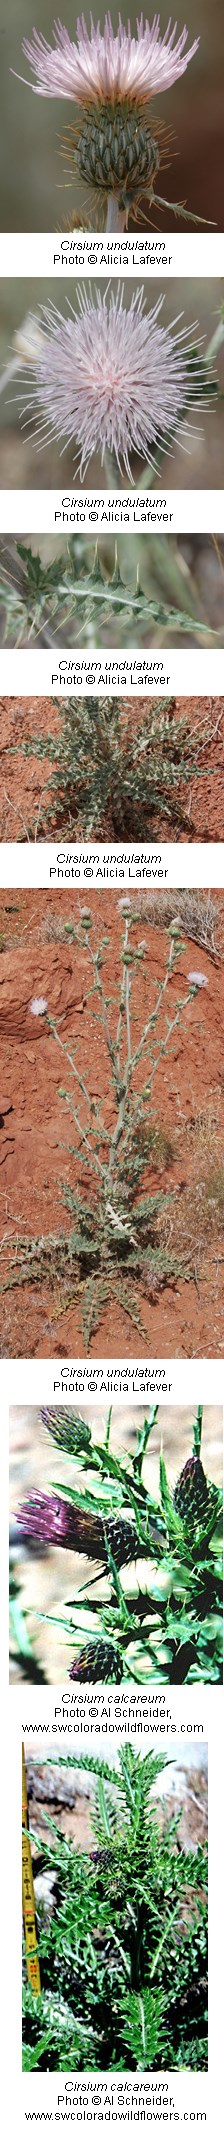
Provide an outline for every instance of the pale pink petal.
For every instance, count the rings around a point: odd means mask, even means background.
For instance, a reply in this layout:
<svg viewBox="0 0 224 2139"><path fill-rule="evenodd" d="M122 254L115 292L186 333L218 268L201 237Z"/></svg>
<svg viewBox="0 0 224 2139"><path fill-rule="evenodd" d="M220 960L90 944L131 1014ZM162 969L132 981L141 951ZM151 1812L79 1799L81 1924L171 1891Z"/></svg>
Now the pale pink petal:
<svg viewBox="0 0 224 2139"><path fill-rule="evenodd" d="M159 441L170 443L174 431L180 426L182 443L188 444L187 409L194 407L197 390L197 360L195 361L193 379L189 361L189 347L194 329L178 330L178 319L168 328L159 323L163 297L146 313L143 291L136 291L128 308L125 303L123 290L103 293L98 290L93 297L81 289L76 310L69 304L67 315L62 315L54 306L41 310L41 335L33 362L24 367L27 395L21 411L25 420L30 415L37 419L37 440L41 445L53 434L57 440L75 443L75 465L82 477L93 454L99 451L103 467L106 451L114 453L118 466L122 466L130 477L130 456L134 450L150 462ZM199 369L198 400L200 396L201 357L198 343Z"/></svg>
<svg viewBox="0 0 224 2139"><path fill-rule="evenodd" d="M44 36L34 29L32 40L24 38L22 48L35 78L31 85L36 94L52 97L73 98L80 103L94 103L99 100L128 98L142 102L157 92L165 91L182 75L197 50L200 41L197 37L187 52L186 47L188 33L185 26L175 44L177 22L172 29L170 17L164 37L160 33L160 16L155 14L151 26L142 16L136 25L137 36L133 38L129 21L125 29L119 16L118 32L114 34L110 16L106 14L103 33L98 22L95 28L92 17L89 34L83 14L77 22L77 43L71 41L67 29L56 19L54 26L54 46L50 46Z"/></svg>

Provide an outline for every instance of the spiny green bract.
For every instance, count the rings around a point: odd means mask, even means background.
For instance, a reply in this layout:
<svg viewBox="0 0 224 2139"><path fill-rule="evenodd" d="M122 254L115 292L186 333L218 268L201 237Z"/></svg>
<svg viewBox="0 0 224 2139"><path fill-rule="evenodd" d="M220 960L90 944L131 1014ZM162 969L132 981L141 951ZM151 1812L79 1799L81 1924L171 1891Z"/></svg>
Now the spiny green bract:
<svg viewBox="0 0 224 2139"><path fill-rule="evenodd" d="M154 176L159 166L159 153L157 145L150 135L149 128L141 123L141 116L136 109L132 110L118 105L115 114L113 106L108 103L105 107L101 104L99 113L86 113L78 139L78 167L82 179L102 191L105 182L107 190L115 191L120 203L132 198L132 193L145 181L152 186ZM74 152L77 160L77 149L74 143ZM70 153L72 159L72 135Z"/></svg>

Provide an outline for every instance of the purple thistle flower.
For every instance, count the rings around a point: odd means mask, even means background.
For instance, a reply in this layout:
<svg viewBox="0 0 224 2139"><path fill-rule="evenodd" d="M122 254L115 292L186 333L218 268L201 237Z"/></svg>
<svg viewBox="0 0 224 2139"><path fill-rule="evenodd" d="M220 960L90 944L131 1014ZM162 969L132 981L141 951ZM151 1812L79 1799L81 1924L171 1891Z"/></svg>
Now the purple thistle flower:
<svg viewBox="0 0 224 2139"><path fill-rule="evenodd" d="M59 1545L75 1550L74 1521L73 1505L55 1495L34 1494L28 1501L20 1506L17 1515L17 1520L22 1529L24 1539L30 1537L45 1545Z"/></svg>
<svg viewBox="0 0 224 2139"><path fill-rule="evenodd" d="M190 342L196 326L177 332L178 316L169 329L159 324L159 316L164 299L160 297L152 311L146 313L142 291L137 290L128 309L124 303L122 288L117 294L97 292L94 300L81 290L78 294L79 309L76 313L70 305L67 318L52 306L41 311L41 332L35 357L25 370L27 397L22 406L23 419L29 413L38 419L36 435L40 445L53 435L66 443L76 440L75 466L82 479L94 452L100 452L103 468L107 451L114 453L118 467L123 466L130 479L130 454L135 451L151 464L155 448L161 441L170 445L171 435L181 426L181 443L187 448L189 436L186 414L200 398L201 374L200 347L198 343L199 377L197 381L197 357L192 370L190 362Z"/></svg>
<svg viewBox="0 0 224 2139"><path fill-rule="evenodd" d="M199 970L194 969L189 972L187 977L190 983L196 988L203 988L208 986L208 980L206 976Z"/></svg>
<svg viewBox="0 0 224 2139"><path fill-rule="evenodd" d="M30 1537L44 1544L58 1544L84 1554L93 1559L107 1561L107 1546L112 1553L115 1563L118 1567L131 1561L136 1555L138 1540L133 1522L122 1513L112 1516L105 1513L105 1519L96 1504L92 1509L79 1507L78 1503L71 1504L55 1495L33 1494L27 1502L21 1505L17 1515L17 1520L22 1529L23 1537ZM148 1536L145 1549L148 1550Z"/></svg>
<svg viewBox="0 0 224 2139"><path fill-rule="evenodd" d="M185 26L175 44L177 23L172 30L170 17L164 37L160 36L160 15L154 15L151 28L142 15L136 26L138 36L132 37L130 22L124 27L119 15L118 34L114 34L109 12L105 18L103 34L98 21L95 28L91 14L89 35L83 15L77 22L77 42L71 42L67 29L57 19L53 25L54 49L50 46L44 36L34 29L32 41L24 38L22 48L36 78L31 85L36 94L52 97L71 98L85 105L108 101L112 104L120 100L144 103L154 94L166 90L184 73L199 44L199 38L195 39L191 48L186 53L187 31Z"/></svg>

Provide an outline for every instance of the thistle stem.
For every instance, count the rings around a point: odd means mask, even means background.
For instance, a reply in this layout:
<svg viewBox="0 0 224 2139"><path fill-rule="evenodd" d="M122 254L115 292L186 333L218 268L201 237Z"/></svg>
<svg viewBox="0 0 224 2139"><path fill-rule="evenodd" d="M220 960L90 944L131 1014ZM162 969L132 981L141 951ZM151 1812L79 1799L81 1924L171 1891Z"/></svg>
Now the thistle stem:
<svg viewBox="0 0 224 2139"><path fill-rule="evenodd" d="M123 231L125 228L126 215L124 210L120 210L115 193L111 193L108 197L106 225L106 232L112 232Z"/></svg>
<svg viewBox="0 0 224 2139"><path fill-rule="evenodd" d="M115 453L106 447L104 464L106 477L107 488L110 490L112 489L116 491L123 488L121 472L118 465Z"/></svg>

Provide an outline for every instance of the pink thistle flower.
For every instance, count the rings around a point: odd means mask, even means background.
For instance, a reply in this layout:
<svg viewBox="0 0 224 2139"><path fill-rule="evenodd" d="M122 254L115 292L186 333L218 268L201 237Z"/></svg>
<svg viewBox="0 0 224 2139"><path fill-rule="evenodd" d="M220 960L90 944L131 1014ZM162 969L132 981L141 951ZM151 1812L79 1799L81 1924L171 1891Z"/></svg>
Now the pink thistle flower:
<svg viewBox="0 0 224 2139"><path fill-rule="evenodd" d="M187 977L189 981L196 989L205 988L208 986L208 981L206 976L199 970L191 970Z"/></svg>
<svg viewBox="0 0 224 2139"><path fill-rule="evenodd" d="M24 38L22 48L36 79L31 85L36 94L52 97L71 98L84 105L109 100L112 104L120 100L128 99L142 103L158 92L165 91L182 75L198 47L200 39L196 38L190 50L186 53L187 30L185 26L175 44L177 24L172 29L170 17L164 37L160 36L160 15L154 15L151 28L142 15L136 25L137 37L132 36L129 20L125 30L119 15L118 32L114 35L110 14L105 15L103 34L98 21L95 29L91 14L89 35L83 15L77 22L77 43L71 42L66 28L57 19L54 24L54 49L50 47L42 34L34 30L32 41Z"/></svg>
<svg viewBox="0 0 224 2139"><path fill-rule="evenodd" d="M32 1015L36 1017L40 1017L44 1016L47 1010L47 999L40 997L35 997L31 999L29 1006Z"/></svg>
<svg viewBox="0 0 224 2139"><path fill-rule="evenodd" d="M188 433L186 411L193 407L200 388L200 366L197 380L197 357L191 368L189 342L193 329L176 331L178 319L169 328L159 325L162 296L151 311L146 314L143 293L137 289L128 310L124 304L122 288L117 294L96 292L95 301L81 290L78 294L79 312L70 307L66 318L52 306L41 313L42 333L35 358L27 367L27 399L22 411L24 420L29 412L38 418L37 439L40 445L52 436L67 443L76 440L75 462L82 478L94 453L100 451L102 467L108 451L115 456L118 467L122 465L130 479L130 454L135 451L150 463L156 446L161 441L170 443L171 434L181 425L181 441L187 445Z"/></svg>
<svg viewBox="0 0 224 2139"><path fill-rule="evenodd" d="M24 1539L31 1537L37 1542L44 1545L58 1545L75 1550L74 1517L72 1504L54 1495L49 1496L44 1494L33 1494L28 1501L20 1506L17 1515L17 1520L22 1529Z"/></svg>

